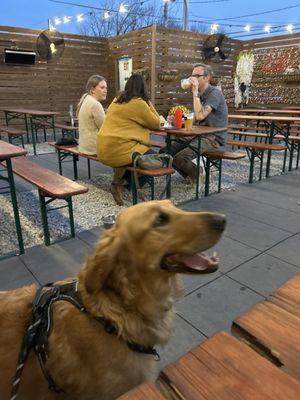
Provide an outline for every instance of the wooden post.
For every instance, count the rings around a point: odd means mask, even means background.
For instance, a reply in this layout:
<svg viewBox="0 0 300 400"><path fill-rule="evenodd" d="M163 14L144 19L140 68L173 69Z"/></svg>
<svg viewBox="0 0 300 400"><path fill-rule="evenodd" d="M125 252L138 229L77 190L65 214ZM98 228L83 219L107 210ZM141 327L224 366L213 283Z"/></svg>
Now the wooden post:
<svg viewBox="0 0 300 400"><path fill-rule="evenodd" d="M151 51L151 87L150 85L151 101L152 103L155 107L155 93L156 73L156 25L153 25L152 28L152 32Z"/></svg>

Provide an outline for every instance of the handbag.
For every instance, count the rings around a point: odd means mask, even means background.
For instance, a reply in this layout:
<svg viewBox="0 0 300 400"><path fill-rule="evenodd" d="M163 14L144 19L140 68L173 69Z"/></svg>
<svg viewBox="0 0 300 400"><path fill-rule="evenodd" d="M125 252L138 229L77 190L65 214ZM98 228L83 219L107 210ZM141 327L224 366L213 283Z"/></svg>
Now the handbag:
<svg viewBox="0 0 300 400"><path fill-rule="evenodd" d="M171 166L172 164L172 159L170 163L170 156L166 154L143 154L145 155L140 155L135 158L134 163L134 167L138 167L139 168L148 170L153 169L157 169L161 168L165 166Z"/></svg>
<svg viewBox="0 0 300 400"><path fill-rule="evenodd" d="M55 144L59 146L76 145L78 145L78 143L77 141L72 134L68 133L61 137L61 138L57 140Z"/></svg>
<svg viewBox="0 0 300 400"><path fill-rule="evenodd" d="M146 154L137 156L134 160L133 165L133 174L137 195L143 201L147 201L146 197L142 191L139 182L137 169L146 169L144 170L159 169L165 167L172 167L173 157L168 154L158 153L160 154ZM170 175L168 175L166 184L164 188L157 198L162 199L165 193L167 188L168 180L170 179Z"/></svg>

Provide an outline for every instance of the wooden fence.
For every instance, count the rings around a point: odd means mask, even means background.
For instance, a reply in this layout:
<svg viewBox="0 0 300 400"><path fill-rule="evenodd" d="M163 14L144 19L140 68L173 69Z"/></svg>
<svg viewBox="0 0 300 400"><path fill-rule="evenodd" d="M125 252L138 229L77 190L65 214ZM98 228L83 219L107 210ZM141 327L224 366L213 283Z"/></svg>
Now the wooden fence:
<svg viewBox="0 0 300 400"><path fill-rule="evenodd" d="M41 60L38 56L34 65L10 65L0 62L0 106L32 108L59 111L62 116L66 116L70 103L75 107L84 89L88 77L96 73L108 78L109 95L105 106L109 103L118 90L118 59L127 56L133 58L133 70L143 70L149 73L148 84L152 100L159 112L166 115L172 105L181 104L192 107L190 91L183 91L180 87L180 79L188 76L196 63L203 62L203 44L208 35L191 32L152 26L110 39L70 34L64 34L65 50L62 57L52 62ZM281 59L292 56L298 58L300 34L287 35L244 41L230 39L231 54L223 63L210 63L217 78L222 78L222 89L229 105L233 106L234 98L233 78L238 53L243 49L254 48L257 65L254 74L250 100L251 103L300 103L299 94L299 85L289 85L283 82L282 74L261 71L261 65L268 65L273 53L275 58L281 55ZM36 50L36 40L41 31L22 28L0 26L0 51L3 55L4 48L17 47L21 49ZM176 69L179 73L173 82L161 81L161 72ZM0 114L0 123L4 116Z"/></svg>
<svg viewBox="0 0 300 400"><path fill-rule="evenodd" d="M70 105L76 106L81 95L84 91L85 85L89 76L96 73L107 77L110 66L108 59L109 53L108 42L107 38L100 38L69 34L64 34L65 44L65 49L61 58L48 62L37 56L35 64L31 65L13 65L0 62L0 107L8 107L37 109L61 112L61 116L66 116ZM4 48L18 47L16 48L36 51L36 44L37 38L41 31L35 30L0 26L0 53L4 54ZM4 116L0 114L1 120Z"/></svg>

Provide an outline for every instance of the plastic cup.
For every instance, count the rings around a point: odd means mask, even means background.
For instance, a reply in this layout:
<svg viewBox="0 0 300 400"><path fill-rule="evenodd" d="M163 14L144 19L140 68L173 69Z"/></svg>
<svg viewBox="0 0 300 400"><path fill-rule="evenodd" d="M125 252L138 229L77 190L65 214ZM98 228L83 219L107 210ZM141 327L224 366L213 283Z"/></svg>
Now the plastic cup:
<svg viewBox="0 0 300 400"><path fill-rule="evenodd" d="M187 114L185 121L185 129L187 130L191 130L193 125L194 114L192 113L188 113L190 114Z"/></svg>
<svg viewBox="0 0 300 400"><path fill-rule="evenodd" d="M181 82L181 88L185 90L191 87L192 86L191 83L187 77L186 79L182 79Z"/></svg>

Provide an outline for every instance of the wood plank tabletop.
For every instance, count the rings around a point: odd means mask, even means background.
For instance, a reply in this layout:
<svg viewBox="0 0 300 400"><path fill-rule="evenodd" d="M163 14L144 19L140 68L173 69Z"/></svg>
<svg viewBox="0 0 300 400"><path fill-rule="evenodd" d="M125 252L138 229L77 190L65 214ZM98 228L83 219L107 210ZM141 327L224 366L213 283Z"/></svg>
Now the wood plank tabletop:
<svg viewBox="0 0 300 400"><path fill-rule="evenodd" d="M221 127L199 126L193 126L191 130L187 130L186 128L177 129L173 128L164 128L164 131L169 134L172 134L178 136L197 136L210 134L219 133L227 131L227 127Z"/></svg>
<svg viewBox="0 0 300 400"><path fill-rule="evenodd" d="M293 314L294 314L300 318L300 274L297 274L289 280L277 290L273 293L271 298L272 302L285 309Z"/></svg>
<svg viewBox="0 0 300 400"><path fill-rule="evenodd" d="M155 385L155 384L146 382L130 391L125 394L117 399L118 400L166 400L166 399L161 393Z"/></svg>
<svg viewBox="0 0 300 400"><path fill-rule="evenodd" d="M176 362L166 367L162 372L159 379L169 384L172 399L203 400L287 400L299 400L300 382L293 378L258 354L248 346L225 332L220 332L208 339Z"/></svg>
<svg viewBox="0 0 300 400"><path fill-rule="evenodd" d="M300 117L286 116L265 115L264 116L260 115L256 115L236 114L229 114L228 117L230 119L248 120L263 121L287 122L300 122Z"/></svg>
<svg viewBox="0 0 300 400"><path fill-rule="evenodd" d="M274 109L256 108L245 108L243 109L236 109L235 112L242 113L262 113L266 114L270 113L279 114L295 114L293 115L299 114L300 116L300 108L299 110L295 109L278 109L272 108Z"/></svg>
<svg viewBox="0 0 300 400"><path fill-rule="evenodd" d="M0 160L4 160L15 157L21 156L27 154L27 152L26 150L22 148L11 144L5 141L0 140Z"/></svg>
<svg viewBox="0 0 300 400"><path fill-rule="evenodd" d="M266 357L267 357L276 364L283 370L295 378L300 379L300 318L275 304L271 301L267 300L257 304L247 312L235 319L232 325L232 333L238 337L246 339L250 344Z"/></svg>
<svg viewBox="0 0 300 400"><path fill-rule="evenodd" d="M59 115L60 113L58 112L42 110L37 110L20 108L11 108L1 107L0 110L8 112L16 113L25 114L33 116L46 116Z"/></svg>

